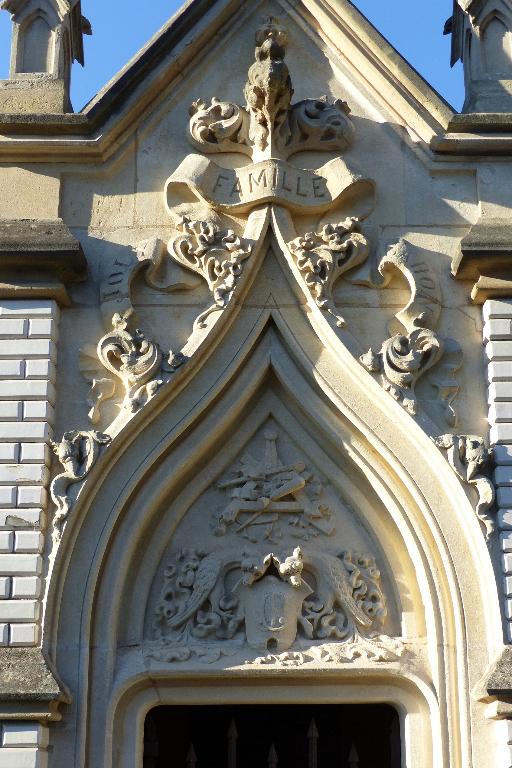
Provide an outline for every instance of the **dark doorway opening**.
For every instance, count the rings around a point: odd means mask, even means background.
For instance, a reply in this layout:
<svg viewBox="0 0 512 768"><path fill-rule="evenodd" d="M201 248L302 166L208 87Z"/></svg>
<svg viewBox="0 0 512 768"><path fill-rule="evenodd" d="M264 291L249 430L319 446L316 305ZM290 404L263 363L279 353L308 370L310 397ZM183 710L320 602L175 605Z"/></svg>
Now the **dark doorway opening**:
<svg viewBox="0 0 512 768"><path fill-rule="evenodd" d="M401 763L399 716L394 708L385 704L361 705L269 705L169 706L155 708L147 716L145 725L144 768L400 768Z"/></svg>

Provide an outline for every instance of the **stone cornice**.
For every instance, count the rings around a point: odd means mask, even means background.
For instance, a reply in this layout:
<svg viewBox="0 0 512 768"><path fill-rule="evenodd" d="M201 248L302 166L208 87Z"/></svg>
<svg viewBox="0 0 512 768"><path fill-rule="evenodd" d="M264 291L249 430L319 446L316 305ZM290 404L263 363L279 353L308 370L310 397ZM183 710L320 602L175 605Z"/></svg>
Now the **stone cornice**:
<svg viewBox="0 0 512 768"><path fill-rule="evenodd" d="M57 681L46 660L40 648L2 647L0 651L0 716L3 720L14 719L37 719L41 721L59 720L58 708L60 703L69 703L70 699L68 695Z"/></svg>
<svg viewBox="0 0 512 768"><path fill-rule="evenodd" d="M84 281L87 275L87 263L80 244L61 220L50 221L38 220L1 220L0 225L0 298L53 298L61 304L69 304L66 288L66 284Z"/></svg>

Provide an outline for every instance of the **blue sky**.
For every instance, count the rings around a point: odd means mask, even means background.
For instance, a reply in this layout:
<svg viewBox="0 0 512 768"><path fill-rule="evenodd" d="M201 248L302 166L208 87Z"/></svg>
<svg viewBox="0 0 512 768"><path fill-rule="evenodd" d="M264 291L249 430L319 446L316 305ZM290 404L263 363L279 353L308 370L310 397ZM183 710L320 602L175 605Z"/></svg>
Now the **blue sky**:
<svg viewBox="0 0 512 768"><path fill-rule="evenodd" d="M81 109L108 80L128 61L177 9L181 3L174 0L152 0L142 3L138 0L82 0L83 13L92 21L94 33L92 38L85 37L86 68L74 65L72 85L72 98L75 110ZM428 4L414 0L352 0L364 14L398 50L456 109L460 110L463 99L463 77L460 62L451 70L449 66L449 38L442 35L443 26L452 9L452 0L429 0ZM4 11L0 13L0 79L7 77L10 42L10 15Z"/></svg>

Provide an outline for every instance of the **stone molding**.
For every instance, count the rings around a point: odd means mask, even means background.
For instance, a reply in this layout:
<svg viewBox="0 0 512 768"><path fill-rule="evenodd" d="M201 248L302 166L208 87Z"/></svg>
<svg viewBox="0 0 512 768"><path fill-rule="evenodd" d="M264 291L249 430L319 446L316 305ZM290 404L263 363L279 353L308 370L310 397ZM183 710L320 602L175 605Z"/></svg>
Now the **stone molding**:
<svg viewBox="0 0 512 768"><path fill-rule="evenodd" d="M473 226L468 234L462 239L460 252L452 261L451 272L456 279L475 281L471 293L472 300L478 304L482 304L489 299L502 297L505 299L512 294L512 281L510 277L510 263L512 256L512 227L506 219L482 219Z"/></svg>
<svg viewBox="0 0 512 768"><path fill-rule="evenodd" d="M70 303L65 284L84 281L87 276L87 263L81 245L73 236L62 220L1 220L0 225L0 298L6 299L15 298L37 299L42 298L54 299L60 304L66 305Z"/></svg>

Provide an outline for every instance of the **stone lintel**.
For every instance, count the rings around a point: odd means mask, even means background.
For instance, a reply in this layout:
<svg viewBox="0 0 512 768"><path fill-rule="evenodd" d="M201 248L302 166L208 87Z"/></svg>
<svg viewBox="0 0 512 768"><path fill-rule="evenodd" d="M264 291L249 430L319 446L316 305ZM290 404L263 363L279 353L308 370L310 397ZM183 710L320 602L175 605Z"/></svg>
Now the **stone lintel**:
<svg viewBox="0 0 512 768"><path fill-rule="evenodd" d="M454 277L463 280L474 280L475 284L471 295L474 302L479 304L490 298L497 297L512 296L512 224L500 219L488 219L479 222L473 226L467 236L462 240L460 253L453 259L451 270Z"/></svg>
<svg viewBox="0 0 512 768"><path fill-rule="evenodd" d="M58 712L59 703L69 703L70 698L56 680L40 648L26 647L1 647L0 652L0 719L8 719L21 720L25 719L54 720L60 719Z"/></svg>
<svg viewBox="0 0 512 768"><path fill-rule="evenodd" d="M61 220L48 221L23 219L25 220L0 220L0 298L52 298L63 304L70 304L65 286L69 283L81 282L87 278L87 263L80 244Z"/></svg>

